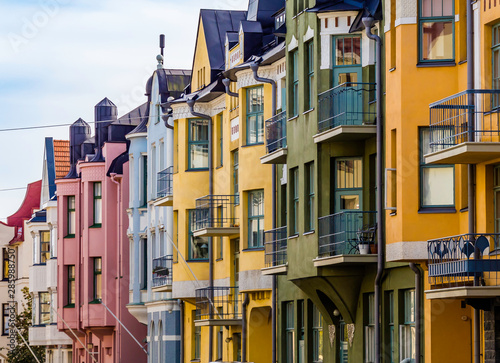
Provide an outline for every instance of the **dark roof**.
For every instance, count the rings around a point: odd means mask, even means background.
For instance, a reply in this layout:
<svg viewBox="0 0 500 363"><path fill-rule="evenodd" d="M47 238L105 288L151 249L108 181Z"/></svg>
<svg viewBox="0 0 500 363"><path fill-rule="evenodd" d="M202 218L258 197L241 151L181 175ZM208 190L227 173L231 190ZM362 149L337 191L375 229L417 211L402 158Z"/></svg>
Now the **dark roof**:
<svg viewBox="0 0 500 363"><path fill-rule="evenodd" d="M154 75L157 74L159 81L159 92L162 97L161 98L162 103L166 102L167 98L171 96L177 99L183 91L187 84L189 84L191 77L191 70L169 69L164 69L162 68L155 71L148 81L146 87L146 94L147 96L151 95L152 90L152 86Z"/></svg>
<svg viewBox="0 0 500 363"><path fill-rule="evenodd" d="M266 29L274 26L274 16L280 9L284 8L286 3L285 0L250 0L248 7L248 13L247 20L252 21L257 21L262 24L262 28Z"/></svg>
<svg viewBox="0 0 500 363"><path fill-rule="evenodd" d="M45 223L46 221L46 209L34 212L31 218L28 222L35 223Z"/></svg>
<svg viewBox="0 0 500 363"><path fill-rule="evenodd" d="M123 175L123 165L127 162L129 161L129 153L128 148L127 146L127 150L115 158L112 162L110 166L106 175L109 177L113 174Z"/></svg>
<svg viewBox="0 0 500 363"><path fill-rule="evenodd" d="M95 107L116 107L116 105L106 97L98 103Z"/></svg>
<svg viewBox="0 0 500 363"><path fill-rule="evenodd" d="M121 125L133 125L137 126L138 125L145 119L147 120L148 116L148 103L144 103L131 111L128 113L122 116L116 121L113 122L114 125L120 124Z"/></svg>
<svg viewBox="0 0 500 363"><path fill-rule="evenodd" d="M226 32L227 42L228 40L229 45L229 49L232 49L239 41L239 33L237 32Z"/></svg>
<svg viewBox="0 0 500 363"><path fill-rule="evenodd" d="M237 32L239 29L240 22L246 20L247 12L243 11L213 10L203 9L200 12L200 21L202 22L209 56L210 65L212 70L223 70L225 66L225 40L226 32Z"/></svg>

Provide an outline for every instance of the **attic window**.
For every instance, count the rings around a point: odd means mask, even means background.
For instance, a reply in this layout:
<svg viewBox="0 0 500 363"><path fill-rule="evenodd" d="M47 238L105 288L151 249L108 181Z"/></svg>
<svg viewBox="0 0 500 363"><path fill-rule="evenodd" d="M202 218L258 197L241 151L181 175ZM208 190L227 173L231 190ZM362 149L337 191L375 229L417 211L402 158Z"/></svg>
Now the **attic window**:
<svg viewBox="0 0 500 363"><path fill-rule="evenodd" d="M285 12L283 12L279 14L275 17L275 29L279 29L282 25L284 25L286 20L285 16Z"/></svg>

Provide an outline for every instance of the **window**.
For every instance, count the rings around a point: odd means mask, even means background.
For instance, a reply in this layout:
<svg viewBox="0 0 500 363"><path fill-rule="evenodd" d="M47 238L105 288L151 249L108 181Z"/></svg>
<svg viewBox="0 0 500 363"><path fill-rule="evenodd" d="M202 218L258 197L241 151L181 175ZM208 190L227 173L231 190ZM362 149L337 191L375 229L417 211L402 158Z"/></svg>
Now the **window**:
<svg viewBox="0 0 500 363"><path fill-rule="evenodd" d="M286 17L285 12L283 12L275 16L275 29L279 29L282 25L284 25L286 21Z"/></svg>
<svg viewBox="0 0 500 363"><path fill-rule="evenodd" d="M420 34L419 32L420 42L419 47L420 61L454 61L454 0L420 0L420 12L419 22Z"/></svg>
<svg viewBox="0 0 500 363"><path fill-rule="evenodd" d="M371 363L375 362L375 310L374 293L366 294L367 309L365 314L367 318L365 324L365 363Z"/></svg>
<svg viewBox="0 0 500 363"><path fill-rule="evenodd" d="M394 291L390 291L386 293L386 298L388 302L386 306L388 316L386 320L388 323L389 345L390 345L390 359L389 363L395 363L395 359L396 357L394 349L395 349L394 328Z"/></svg>
<svg viewBox="0 0 500 363"><path fill-rule="evenodd" d="M76 225L76 215L75 196L68 196L67 199L67 230L66 237L75 237Z"/></svg>
<svg viewBox="0 0 500 363"><path fill-rule="evenodd" d="M413 362L416 356L415 347L415 301L415 290L408 290L404 292L404 303L403 307L404 315L403 323L400 327L400 360L409 359Z"/></svg>
<svg viewBox="0 0 500 363"><path fill-rule="evenodd" d="M10 311L9 304L4 303L3 305L2 303L2 335L4 336L9 335L9 319Z"/></svg>
<svg viewBox="0 0 500 363"><path fill-rule="evenodd" d="M238 205L239 203L239 152L240 151L236 150L233 153L233 190L235 197L235 204Z"/></svg>
<svg viewBox="0 0 500 363"><path fill-rule="evenodd" d="M93 259L93 301L96 302L102 300L102 258L98 257L94 258Z"/></svg>
<svg viewBox="0 0 500 363"><path fill-rule="evenodd" d="M307 85L307 89L306 94L307 98L306 103L306 109L309 110L313 108L313 93L314 87L313 89L314 71L314 44L312 40L306 44L307 56L307 68L306 68L308 80Z"/></svg>
<svg viewBox="0 0 500 363"><path fill-rule="evenodd" d="M223 237L218 237L217 240L217 258L218 260L222 260L223 258Z"/></svg>
<svg viewBox="0 0 500 363"><path fill-rule="evenodd" d="M143 155L142 158L142 191L141 206L144 207L147 205L148 198L147 193L148 170L148 162L147 155Z"/></svg>
<svg viewBox="0 0 500 363"><path fill-rule="evenodd" d="M315 196L314 187L314 164L315 163L311 162L306 165L305 169L306 175L306 184L305 182L306 188L305 192L306 200L306 231L313 231L315 226L314 203Z"/></svg>
<svg viewBox="0 0 500 363"><path fill-rule="evenodd" d="M39 294L39 306L40 304L39 313L39 324L41 325L45 325L50 324L51 320L50 307L50 294L46 292L42 292L40 293Z"/></svg>
<svg viewBox="0 0 500 363"><path fill-rule="evenodd" d="M336 211L347 210L362 210L362 158L342 158L336 160L336 179L335 183L336 189L335 194L335 203Z"/></svg>
<svg viewBox="0 0 500 363"><path fill-rule="evenodd" d="M262 143L264 138L264 126L263 113L264 107L263 86L254 87L247 90L247 104L246 127L246 141L247 145Z"/></svg>
<svg viewBox="0 0 500 363"><path fill-rule="evenodd" d="M189 120L188 143L188 162L189 160L188 169L204 169L208 168L209 137L208 134L208 120L196 119Z"/></svg>
<svg viewBox="0 0 500 363"><path fill-rule="evenodd" d="M43 231L41 232L40 233L40 262L41 264L45 264L47 260L51 259L50 258L50 247L51 235L49 231Z"/></svg>
<svg viewBox="0 0 500 363"><path fill-rule="evenodd" d="M193 236L193 232L196 228L195 220L196 216L197 210L188 210L189 226L188 236L189 244L189 260L204 260L208 259L208 241L206 237L197 237Z"/></svg>
<svg viewBox="0 0 500 363"><path fill-rule="evenodd" d="M192 311L192 329L194 330L193 339L194 339L193 346L194 347L193 352L193 359L191 360L200 360L201 354L201 326L197 326L193 323L196 319L195 311Z"/></svg>
<svg viewBox="0 0 500 363"><path fill-rule="evenodd" d="M8 250L9 249L5 248L3 250L2 248L3 258L3 272L2 279L4 280L8 280L9 278L9 255Z"/></svg>
<svg viewBox="0 0 500 363"><path fill-rule="evenodd" d="M153 144L151 147L150 160L151 158L151 169L150 171L153 178L157 176L157 159L156 146ZM156 199L156 189L157 183L155 180L151 180L150 189L150 194L151 192L149 199L152 200Z"/></svg>
<svg viewBox="0 0 500 363"><path fill-rule="evenodd" d="M454 165L429 165L425 164L424 155L432 152L430 145L430 128L420 128L420 143L421 147L420 154L420 205L422 208L435 207L454 207L455 200L454 179Z"/></svg>
<svg viewBox="0 0 500 363"><path fill-rule="evenodd" d="M67 301L67 306L65 307L74 307L76 302L76 290L75 271L75 267L74 265L70 265L68 266L67 267L67 272L68 276L67 283L68 292Z"/></svg>
<svg viewBox="0 0 500 363"><path fill-rule="evenodd" d="M313 362L316 363L323 362L323 328L322 317L317 307L313 306L312 332L313 346Z"/></svg>
<svg viewBox="0 0 500 363"><path fill-rule="evenodd" d="M216 358L217 356L217 361L221 361L222 363L223 357L224 337L224 327L222 326L221 325L217 332L217 353ZM218 308L219 313L222 317L223 311L222 313L222 308Z"/></svg>
<svg viewBox="0 0 500 363"><path fill-rule="evenodd" d="M256 191L249 192L248 199L248 248L255 248L263 246L264 218L264 190L258 190Z"/></svg>
<svg viewBox="0 0 500 363"><path fill-rule="evenodd" d="M223 147L224 149L223 142L223 129L224 131L223 124L223 114L220 114L218 118L219 119L218 128L218 147L219 161L219 165L217 166L223 166Z"/></svg>
<svg viewBox="0 0 500 363"><path fill-rule="evenodd" d="M298 63L298 51L295 51L291 54L292 64L291 70L292 74L292 91L291 104L292 118L298 115L299 109L298 111L299 86Z"/></svg>
<svg viewBox="0 0 500 363"><path fill-rule="evenodd" d="M93 227L101 227L102 223L102 183L100 182L94 182L93 185Z"/></svg>
<svg viewBox="0 0 500 363"><path fill-rule="evenodd" d="M500 24L493 26L492 35L492 78L493 76L492 83L492 89L499 90L500 88ZM495 95L493 103L497 108L500 104L500 100L498 99L498 95Z"/></svg>
<svg viewBox="0 0 500 363"><path fill-rule="evenodd" d="M298 363L304 363L305 351L305 309L304 300L297 300L297 330L298 350L297 354L298 358Z"/></svg>
<svg viewBox="0 0 500 363"><path fill-rule="evenodd" d="M361 64L361 37L357 36L343 36L339 37L334 37L334 53L335 66L352 66ZM347 72L345 80L343 77L339 77L337 84L341 84L347 82L359 82L360 80L352 78L353 74Z"/></svg>
<svg viewBox="0 0 500 363"><path fill-rule="evenodd" d="M294 235L298 234L298 223L299 215L298 217L299 199L299 176L298 167L291 169L291 190L292 194L291 203L292 208L291 209L291 223L292 227L289 234Z"/></svg>
<svg viewBox="0 0 500 363"><path fill-rule="evenodd" d="M54 226L52 226L52 228L50 232L50 249L49 247L50 253L50 257L53 258L57 257L57 228Z"/></svg>
<svg viewBox="0 0 500 363"><path fill-rule="evenodd" d="M285 303L284 309L285 315L284 321L285 329L285 363L294 363L295 359L294 358L294 306L293 302Z"/></svg>
<svg viewBox="0 0 500 363"><path fill-rule="evenodd" d="M147 290L148 284L148 273L147 275L148 267L148 256L147 239L143 238L144 239L141 239L142 259L141 280L141 290Z"/></svg>

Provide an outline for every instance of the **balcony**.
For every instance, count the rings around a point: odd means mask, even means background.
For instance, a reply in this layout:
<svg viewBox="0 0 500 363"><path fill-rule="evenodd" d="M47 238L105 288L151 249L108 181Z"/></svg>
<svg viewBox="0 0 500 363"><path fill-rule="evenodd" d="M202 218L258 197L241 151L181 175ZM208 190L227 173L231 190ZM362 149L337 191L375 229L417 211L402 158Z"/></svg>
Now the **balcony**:
<svg viewBox="0 0 500 363"><path fill-rule="evenodd" d="M239 201L239 195L209 195L196 199L195 228L193 232L194 237L220 237L227 236L229 237L238 236L240 231L239 224L239 219L235 217L235 208Z"/></svg>
<svg viewBox="0 0 500 363"><path fill-rule="evenodd" d="M158 172L157 177L157 198L154 204L156 206L173 206L173 168L172 166L162 171Z"/></svg>
<svg viewBox="0 0 500 363"><path fill-rule="evenodd" d="M500 157L500 126L499 122L500 102L500 90L468 90L436 102L430 105L430 153L425 155L425 162L429 164L476 164Z"/></svg>
<svg viewBox="0 0 500 363"><path fill-rule="evenodd" d="M376 212L370 211L344 211L335 214L319 218L318 258L314 260L315 267L321 267L342 264L377 263L376 246L376 231L377 227L376 220Z"/></svg>
<svg viewBox="0 0 500 363"><path fill-rule="evenodd" d="M174 256L170 255L165 256L153 259L153 268L152 272L153 276L152 281L152 291L157 292L172 292L172 269L173 257Z"/></svg>
<svg viewBox="0 0 500 363"><path fill-rule="evenodd" d="M431 299L455 299L488 298L500 295L499 277L500 261L496 248L500 246L500 234L465 234L428 241L428 271L430 290L426 291L426 298Z"/></svg>
<svg viewBox="0 0 500 363"><path fill-rule="evenodd" d="M286 131L287 127L286 122L286 110L266 121L266 146L267 154L261 158L261 164L285 164L287 157L287 138Z"/></svg>
<svg viewBox="0 0 500 363"><path fill-rule="evenodd" d="M335 141L350 141L363 140L371 137L376 134L376 106L375 97L376 85L373 83L345 83L318 95L318 133L314 137L314 142L317 143Z"/></svg>
<svg viewBox="0 0 500 363"><path fill-rule="evenodd" d="M241 299L237 287L207 287L207 288L196 289L196 315L195 326L236 326L242 324L241 305Z"/></svg>
<svg viewBox="0 0 500 363"><path fill-rule="evenodd" d="M287 270L287 226L282 227L267 231L264 232L265 260L265 267L262 271L262 274L267 275L282 274L286 274Z"/></svg>

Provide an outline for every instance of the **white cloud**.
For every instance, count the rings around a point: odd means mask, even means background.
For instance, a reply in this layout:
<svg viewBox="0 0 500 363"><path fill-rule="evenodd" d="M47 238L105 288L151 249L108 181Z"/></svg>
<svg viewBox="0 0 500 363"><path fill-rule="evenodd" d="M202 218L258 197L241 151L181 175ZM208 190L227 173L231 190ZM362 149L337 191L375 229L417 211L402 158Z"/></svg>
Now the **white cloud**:
<svg viewBox="0 0 500 363"><path fill-rule="evenodd" d="M106 96L119 105L119 113L124 114L146 100L143 96L145 82L156 67L159 34L166 33L165 66L175 68L191 68L199 8L246 9L248 0L193 0L185 1L163 0L110 0L98 2L87 0L48 0L32 1L0 1L0 110L0 129L15 127L64 123L71 123L80 117L88 121L93 121L93 106ZM41 178L44 137L50 136L61 139L68 139L68 129L61 128L16 132L0 132L0 189L23 186ZM0 219L16 211L24 196L22 192L0 192Z"/></svg>

